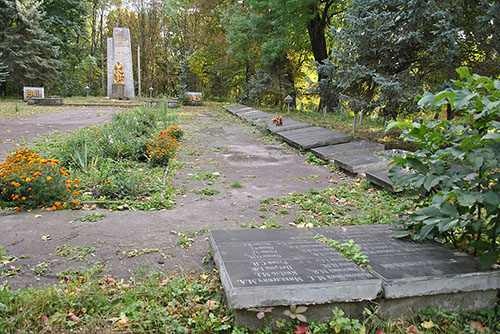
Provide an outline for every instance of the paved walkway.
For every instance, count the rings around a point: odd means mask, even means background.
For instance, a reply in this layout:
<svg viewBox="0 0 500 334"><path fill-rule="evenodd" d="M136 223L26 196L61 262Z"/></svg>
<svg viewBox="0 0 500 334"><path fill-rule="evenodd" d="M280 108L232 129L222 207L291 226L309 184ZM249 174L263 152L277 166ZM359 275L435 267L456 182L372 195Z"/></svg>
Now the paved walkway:
<svg viewBox="0 0 500 334"><path fill-rule="evenodd" d="M113 113L121 111L121 109L110 107L105 108L85 107L73 107L69 108L65 107L62 112L43 114L39 114L32 116L27 116L15 119L4 120L0 119L0 159L2 160L7 156L9 151L28 145L48 134L54 132L58 132L71 131L82 127L101 124L109 121Z"/></svg>
<svg viewBox="0 0 500 334"><path fill-rule="evenodd" d="M198 234L189 250L178 246L179 236L171 231L185 233L200 232L204 229L239 229L242 224L261 223L271 218L272 213L259 211L261 199L284 196L291 192L306 192L313 187L320 189L328 187L330 179L338 181L338 176L332 175L326 167L306 164L304 156L284 143L276 142L253 127L228 114L220 108L216 112L206 107L193 107L188 110L196 114L196 121L181 125L186 131L178 156L181 167L177 172L174 183L176 187L184 187L186 195L178 195L174 210L135 212L110 212L100 209L93 212L105 213L106 217L96 222L81 222L77 220L89 211L25 212L0 217L0 244L6 248L8 254L20 258L11 265L22 266L18 276L0 279L8 281L12 286L47 285L57 282L57 273L68 268L90 267L96 263L104 264L109 271L110 276L127 279L135 271L145 270L182 271L203 270L210 269L202 261L209 253L208 242L204 233ZM91 263L64 258L56 254L56 247L63 246L96 246L95 257L87 257ZM24 121L31 124L48 124L53 120L63 124L87 116L75 114L63 119L60 114L39 115ZM217 172L221 174L213 185L207 185L207 181L192 180L189 176L199 172ZM290 214L276 217L277 222L285 226L296 217L292 209ZM221 192L214 196L204 196L194 192L207 187L215 188ZM41 267L45 273L39 276L35 274ZM238 182L243 188L230 187ZM96 110L95 115L101 112Z"/></svg>

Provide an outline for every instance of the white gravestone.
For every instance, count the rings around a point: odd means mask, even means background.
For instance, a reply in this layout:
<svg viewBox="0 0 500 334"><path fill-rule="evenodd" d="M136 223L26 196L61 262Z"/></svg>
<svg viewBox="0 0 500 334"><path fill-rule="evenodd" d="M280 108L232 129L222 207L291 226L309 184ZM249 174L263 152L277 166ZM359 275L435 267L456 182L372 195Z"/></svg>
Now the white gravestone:
<svg viewBox="0 0 500 334"><path fill-rule="evenodd" d="M23 94L24 100L35 98L44 98L44 88L42 87L23 87Z"/></svg>
<svg viewBox="0 0 500 334"><path fill-rule="evenodd" d="M113 30L113 37L109 37L107 40L107 93L108 97L112 97L112 89L114 73L114 69L117 62L119 62L123 65L124 71L125 97L131 99L135 98L135 91L133 73L132 54L131 50L130 31L128 28L115 27Z"/></svg>
<svg viewBox="0 0 500 334"><path fill-rule="evenodd" d="M186 92L187 102L188 105L195 106L201 106L202 104L202 93L198 92Z"/></svg>

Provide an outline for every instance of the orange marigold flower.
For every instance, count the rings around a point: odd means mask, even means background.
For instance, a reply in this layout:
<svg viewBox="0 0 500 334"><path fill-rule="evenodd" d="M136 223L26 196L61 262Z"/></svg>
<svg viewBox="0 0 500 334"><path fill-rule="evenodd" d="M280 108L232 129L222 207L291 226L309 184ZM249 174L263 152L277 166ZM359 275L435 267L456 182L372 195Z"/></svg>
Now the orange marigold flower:
<svg viewBox="0 0 500 334"><path fill-rule="evenodd" d="M25 199L27 198L23 196L21 199L23 201L27 200Z"/></svg>
<svg viewBox="0 0 500 334"><path fill-rule="evenodd" d="M72 201L73 205L76 205L78 202L78 200L76 199Z"/></svg>
<svg viewBox="0 0 500 334"><path fill-rule="evenodd" d="M51 176L47 176L46 179L48 181L52 180L52 177Z"/></svg>
<svg viewBox="0 0 500 334"><path fill-rule="evenodd" d="M58 207L62 206L61 205L61 202L55 202L54 204Z"/></svg>
<svg viewBox="0 0 500 334"><path fill-rule="evenodd" d="M54 204L54 206L52 206L52 210L57 210L57 208Z"/></svg>
<svg viewBox="0 0 500 334"><path fill-rule="evenodd" d="M14 210L19 211L20 211L20 208L16 206L15 208L14 206Z"/></svg>
<svg viewBox="0 0 500 334"><path fill-rule="evenodd" d="M25 179L26 182L30 182L31 181L31 177L30 179L29 177Z"/></svg>

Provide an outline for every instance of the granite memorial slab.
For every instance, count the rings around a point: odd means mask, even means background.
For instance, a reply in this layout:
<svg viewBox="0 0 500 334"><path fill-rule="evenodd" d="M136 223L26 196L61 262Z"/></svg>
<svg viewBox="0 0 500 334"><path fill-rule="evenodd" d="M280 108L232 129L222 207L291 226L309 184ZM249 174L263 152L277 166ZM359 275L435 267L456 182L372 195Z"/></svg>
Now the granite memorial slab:
<svg viewBox="0 0 500 334"><path fill-rule="evenodd" d="M279 131L274 134L276 134L284 139L287 143L300 149L306 150L317 147L345 143L350 141L354 138L350 135L337 132L321 127L309 127L307 128L303 128L286 131Z"/></svg>
<svg viewBox="0 0 500 334"><path fill-rule="evenodd" d="M240 104L233 104L235 105L231 105L223 106L223 108L227 111L232 114L236 114L234 113L243 109L251 110L251 108L245 106Z"/></svg>
<svg viewBox="0 0 500 334"><path fill-rule="evenodd" d="M115 27L113 29L113 37L108 37L107 42L107 91L108 97L113 97L113 84L124 84L124 98L132 99L135 98L135 88L133 74L133 68L130 37L130 32L129 28Z"/></svg>
<svg viewBox="0 0 500 334"><path fill-rule="evenodd" d="M27 104L32 105L56 106L62 106L63 104L63 100L61 97L55 96L50 96L52 97L42 98L30 98L26 100Z"/></svg>
<svg viewBox="0 0 500 334"><path fill-rule="evenodd" d="M250 119L249 120L250 123L255 126L260 127L264 127L270 122L271 122L274 117L272 114L265 113L265 115L261 115L261 116Z"/></svg>
<svg viewBox="0 0 500 334"><path fill-rule="evenodd" d="M362 173L371 170L376 170L381 169L385 167L390 163L390 159L386 157L380 155L381 152L376 152L372 153L367 153L359 155L349 156L343 156L334 158L334 164L338 167L347 171L353 174Z"/></svg>
<svg viewBox="0 0 500 334"><path fill-rule="evenodd" d="M495 290L500 289L500 270L481 270L478 259L465 253L457 251L434 241L417 242L392 238L389 225L374 225L372 226L351 226L319 228L312 228L311 231L341 242L352 240L361 247L362 252L368 256L372 272L383 280L384 297L389 299L455 293L459 292Z"/></svg>
<svg viewBox="0 0 500 334"><path fill-rule="evenodd" d="M247 111L238 113L235 115L247 121L250 121L257 118L268 117L272 116L271 115L267 113L257 110L254 109L254 110Z"/></svg>
<svg viewBox="0 0 500 334"><path fill-rule="evenodd" d="M350 156L383 151L386 147L382 144L365 141L352 141L354 142L332 145L324 146L311 149L312 152L320 158L326 161L337 158L345 156Z"/></svg>
<svg viewBox="0 0 500 334"><path fill-rule="evenodd" d="M389 169L385 168L383 169L367 171L366 172L366 178L371 182L389 191L394 192L401 192L403 189L400 187L396 186L392 180L388 177L388 173Z"/></svg>
<svg viewBox="0 0 500 334"><path fill-rule="evenodd" d="M314 233L305 229L285 229L281 230L256 230L210 231L210 242L230 307L237 309L245 309L254 307L303 304L318 304L334 302L374 300L381 291L381 280L372 273L347 259L334 249L313 239Z"/></svg>
<svg viewBox="0 0 500 334"><path fill-rule="evenodd" d="M297 121L290 119L285 119L282 125L280 126L276 126L276 124L272 122L272 118L271 120L264 124L263 126L267 129L272 133L275 134L278 132L288 131L306 128L310 128L311 127L309 124Z"/></svg>

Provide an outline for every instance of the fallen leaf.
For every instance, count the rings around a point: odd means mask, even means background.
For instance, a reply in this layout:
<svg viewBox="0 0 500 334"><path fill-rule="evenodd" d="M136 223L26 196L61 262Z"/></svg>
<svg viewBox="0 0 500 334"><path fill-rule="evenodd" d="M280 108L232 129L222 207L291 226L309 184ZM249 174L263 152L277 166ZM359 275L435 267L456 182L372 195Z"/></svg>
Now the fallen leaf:
<svg viewBox="0 0 500 334"><path fill-rule="evenodd" d="M41 218L43 216L39 214L38 214L33 217L37 218Z"/></svg>
<svg viewBox="0 0 500 334"><path fill-rule="evenodd" d="M41 317L43 325L45 326L47 325L48 317L44 315L41 316Z"/></svg>
<svg viewBox="0 0 500 334"><path fill-rule="evenodd" d="M113 322L111 323L113 324L118 321L122 319L116 317L114 318L110 318L105 321Z"/></svg>
<svg viewBox="0 0 500 334"><path fill-rule="evenodd" d="M481 323L475 321L471 321L470 324L471 327L478 331L482 333L489 332L489 328L488 327L484 327Z"/></svg>
<svg viewBox="0 0 500 334"><path fill-rule="evenodd" d="M123 330L124 329L127 327L127 320L120 319L117 323L119 329Z"/></svg>
<svg viewBox="0 0 500 334"><path fill-rule="evenodd" d="M75 323L78 323L80 321L79 317L77 317L74 313L70 312L69 314L68 312L67 318L68 316L69 320Z"/></svg>
<svg viewBox="0 0 500 334"><path fill-rule="evenodd" d="M208 300L206 304L207 308L210 309L211 309L217 306L217 302L212 300Z"/></svg>
<svg viewBox="0 0 500 334"><path fill-rule="evenodd" d="M420 334L419 330L413 325L411 325L408 327L407 328L408 333L415 334Z"/></svg>
<svg viewBox="0 0 500 334"><path fill-rule="evenodd" d="M307 322L307 318L303 315L301 314L297 314L295 315L298 320L302 322Z"/></svg>
<svg viewBox="0 0 500 334"><path fill-rule="evenodd" d="M304 326L296 325L296 331L295 329L294 334L307 334L309 327L310 326Z"/></svg>
<svg viewBox="0 0 500 334"><path fill-rule="evenodd" d="M426 329L430 329L436 326L435 325L432 321L433 320L428 320L430 321L425 321L421 323L422 328Z"/></svg>
<svg viewBox="0 0 500 334"><path fill-rule="evenodd" d="M302 313L306 312L308 308L305 306L298 306L295 311L297 313Z"/></svg>
<svg viewBox="0 0 500 334"><path fill-rule="evenodd" d="M49 235L45 235L41 237L42 242L43 241L46 241L51 240L51 236Z"/></svg>
<svg viewBox="0 0 500 334"><path fill-rule="evenodd" d="M258 312L256 315L256 316L259 320L263 318L264 318L265 315L264 312Z"/></svg>

